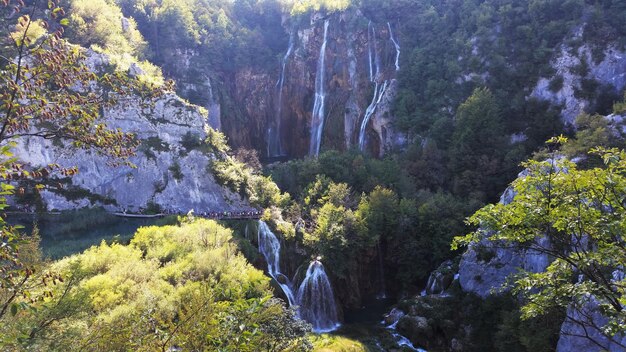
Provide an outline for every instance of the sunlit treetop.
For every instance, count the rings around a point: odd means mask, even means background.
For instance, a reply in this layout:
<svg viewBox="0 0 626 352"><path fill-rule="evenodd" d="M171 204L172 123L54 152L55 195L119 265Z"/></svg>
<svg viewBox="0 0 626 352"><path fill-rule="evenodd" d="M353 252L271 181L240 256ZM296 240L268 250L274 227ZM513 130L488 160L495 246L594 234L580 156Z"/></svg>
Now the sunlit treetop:
<svg viewBox="0 0 626 352"><path fill-rule="evenodd" d="M297 15L305 13L309 11L317 11L324 10L328 12L333 12L342 11L348 8L352 4L352 0L281 0L283 7L293 15Z"/></svg>

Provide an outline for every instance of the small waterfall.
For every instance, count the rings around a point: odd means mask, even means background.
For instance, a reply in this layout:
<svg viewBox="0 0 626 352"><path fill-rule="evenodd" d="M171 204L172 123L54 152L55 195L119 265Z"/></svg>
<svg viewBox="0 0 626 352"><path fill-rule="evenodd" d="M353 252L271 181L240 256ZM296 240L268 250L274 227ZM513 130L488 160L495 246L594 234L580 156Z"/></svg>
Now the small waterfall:
<svg viewBox="0 0 626 352"><path fill-rule="evenodd" d="M296 301L288 278L280 272L280 243L278 239L265 222L259 220L258 242L259 246L259 250L265 258L268 265L268 272L273 279L278 283L288 299L290 307L296 305Z"/></svg>
<svg viewBox="0 0 626 352"><path fill-rule="evenodd" d="M320 148L325 116L325 99L326 95L325 88L325 55L327 43L327 35L329 24L328 18L324 23L324 30L323 43L320 50L316 75L315 88L315 100L312 114L311 129L311 135L309 155L318 157Z"/></svg>
<svg viewBox="0 0 626 352"><path fill-rule="evenodd" d="M405 316L405 313L395 307L385 318L381 323L385 325L387 318L393 318L390 324L385 327L389 330L396 343L399 347L403 347L412 351L427 352L424 350L416 347L412 344L410 340L398 333L396 330L397 325L400 319Z"/></svg>
<svg viewBox="0 0 626 352"><path fill-rule="evenodd" d="M393 43L395 47L396 51L396 55L395 62L396 71L399 71L400 69L399 61L400 55L400 47L399 43L395 40L393 33L392 28L389 22L387 23L389 31L390 39Z"/></svg>
<svg viewBox="0 0 626 352"><path fill-rule="evenodd" d="M278 90L277 94L278 98L277 109L274 122L268 125L267 136L267 153L269 157L284 155L281 139L281 131L282 105L283 92L285 77L286 67L290 57L293 52L295 43L295 36L297 32L295 28L293 28L290 34L288 48L282 60L281 73L276 85Z"/></svg>
<svg viewBox="0 0 626 352"><path fill-rule="evenodd" d="M216 130L221 130L221 108L220 104L216 100L210 79L207 76L207 80L208 96L209 98L207 110L208 110L208 122L210 127Z"/></svg>
<svg viewBox="0 0 626 352"><path fill-rule="evenodd" d="M359 149L364 152L365 148L365 136L366 128L369 122L377 107L381 102L389 83L388 81L384 81L382 85L380 85L375 81L374 94L371 104L367 108L363 119L360 127L359 136Z"/></svg>
<svg viewBox="0 0 626 352"><path fill-rule="evenodd" d="M313 327L313 331L317 333L333 331L339 327L338 316L332 288L323 266L319 260L315 260L309 266L307 270L305 279L300 286L297 296L297 301L300 305L299 314L301 318L311 323Z"/></svg>

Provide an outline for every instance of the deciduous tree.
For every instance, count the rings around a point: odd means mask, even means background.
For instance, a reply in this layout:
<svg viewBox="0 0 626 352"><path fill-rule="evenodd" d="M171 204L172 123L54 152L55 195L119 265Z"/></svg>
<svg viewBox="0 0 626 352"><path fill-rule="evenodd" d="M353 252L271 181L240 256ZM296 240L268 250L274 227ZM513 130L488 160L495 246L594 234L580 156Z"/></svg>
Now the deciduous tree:
<svg viewBox="0 0 626 352"><path fill-rule="evenodd" d="M605 342L611 340L617 345L626 332L626 281L623 276L626 265L626 242L624 238L626 227L626 151L615 149L596 149L591 152L601 157L604 162L603 167L581 170L571 161L553 158L546 161L528 161L522 165L527 169L526 174L513 182L512 186L517 194L509 204L500 203L486 206L469 218L468 222L480 228L466 236L455 238L453 247L465 244L475 244L486 239L495 245L529 249L548 256L553 260L544 272L535 273L523 271L512 280L513 292L525 298L522 310L523 318L530 318L546 314L552 308L569 308L567 319L587 332L594 331L606 337L603 341L593 338L591 333L585 336L607 350ZM600 314L606 318L606 323L601 323L599 319L588 319L594 314Z"/></svg>

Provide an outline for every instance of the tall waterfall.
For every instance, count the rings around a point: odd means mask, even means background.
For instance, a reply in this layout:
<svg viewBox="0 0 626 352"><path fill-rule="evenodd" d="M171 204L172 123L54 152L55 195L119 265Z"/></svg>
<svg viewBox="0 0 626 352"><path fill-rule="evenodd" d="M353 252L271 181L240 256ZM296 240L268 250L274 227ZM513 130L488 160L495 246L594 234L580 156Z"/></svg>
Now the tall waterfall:
<svg viewBox="0 0 626 352"><path fill-rule="evenodd" d="M370 82L374 82L373 58L372 49L373 51L372 40L372 36L371 34L373 29L371 19L368 24L368 32L367 36L368 44L368 54L369 74Z"/></svg>
<svg viewBox="0 0 626 352"><path fill-rule="evenodd" d="M363 119L360 127L359 136L359 149L364 152L365 149L365 138L366 128L370 120L376 109L382 100L384 96L385 92L388 87L389 81L385 80L381 86L378 82L375 82L374 95L370 104L367 108Z"/></svg>
<svg viewBox="0 0 626 352"><path fill-rule="evenodd" d="M328 18L324 23L324 30L323 43L320 50L316 75L315 88L315 100L312 114L311 127L311 134L309 155L314 156L319 155L325 116L325 100L326 96L325 85L325 57L327 42L327 35L329 24Z"/></svg>
<svg viewBox="0 0 626 352"><path fill-rule="evenodd" d="M282 101L286 67L290 57L293 52L295 43L295 36L297 32L295 28L293 28L290 34L288 48L282 60L281 73L276 85L278 90L277 94L278 98L277 108L274 121L273 123L268 124L267 137L267 155L270 157L284 155L281 138Z"/></svg>
<svg viewBox="0 0 626 352"><path fill-rule="evenodd" d="M305 278L299 288L297 296L297 300L300 305L299 314L301 318L311 323L313 327L313 331L318 333L332 331L339 327L338 316L333 291L322 264L319 260L315 260L308 267Z"/></svg>
<svg viewBox="0 0 626 352"><path fill-rule="evenodd" d="M209 98L207 110L208 110L208 122L210 127L216 130L221 130L221 107L216 98L214 94L213 89L210 78L207 77L207 81L208 97Z"/></svg>
<svg viewBox="0 0 626 352"><path fill-rule="evenodd" d="M396 50L396 54L395 63L396 71L400 70L399 60L400 56L400 46L399 44L394 37L393 33L392 28L389 22L387 24L388 26L390 38L394 45Z"/></svg>
<svg viewBox="0 0 626 352"><path fill-rule="evenodd" d="M288 299L290 307L296 305L296 301L292 290L290 281L285 275L280 272L280 243L278 239L265 222L259 220L258 242L259 246L259 250L265 258L268 265L268 271L271 277L278 283Z"/></svg>
<svg viewBox="0 0 626 352"><path fill-rule="evenodd" d="M370 73L370 81L373 82L379 78L381 71L381 61L379 51L378 52L377 35L375 24L374 26L371 21L368 24L368 50Z"/></svg>

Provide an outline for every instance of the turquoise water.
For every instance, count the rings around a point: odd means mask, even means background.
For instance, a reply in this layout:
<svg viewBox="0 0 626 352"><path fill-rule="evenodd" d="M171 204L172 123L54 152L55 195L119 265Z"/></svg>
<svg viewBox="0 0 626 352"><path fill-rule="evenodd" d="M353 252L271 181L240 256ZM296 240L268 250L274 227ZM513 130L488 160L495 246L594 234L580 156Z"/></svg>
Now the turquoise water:
<svg viewBox="0 0 626 352"><path fill-rule="evenodd" d="M91 210L83 210L64 212L60 214L15 214L8 217L11 224L24 226L23 232L30 233L37 227L41 241L40 246L45 257L51 259L59 259L85 250L104 241L109 242L128 243L138 228L153 225L164 220L154 219L141 219L116 217L103 211L90 209Z"/></svg>

